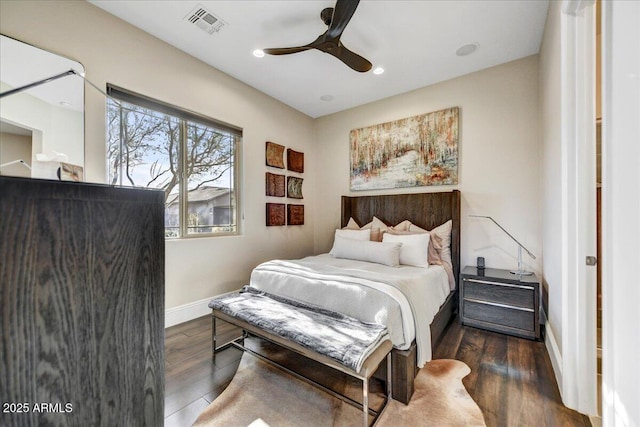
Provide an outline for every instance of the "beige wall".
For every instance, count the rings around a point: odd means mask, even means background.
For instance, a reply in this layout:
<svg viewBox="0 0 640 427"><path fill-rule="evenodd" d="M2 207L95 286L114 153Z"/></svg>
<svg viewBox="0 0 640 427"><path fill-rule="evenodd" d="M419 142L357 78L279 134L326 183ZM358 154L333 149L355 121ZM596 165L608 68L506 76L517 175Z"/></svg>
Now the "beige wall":
<svg viewBox="0 0 640 427"><path fill-rule="evenodd" d="M452 187L426 187L411 189L385 190L384 193L439 191L459 188L462 197L461 256L463 265L474 264L477 256L484 256L488 266L498 268L516 268L517 246L504 233L487 220L468 218L469 214L491 215L536 255L541 256L540 215L539 203L540 195L538 80L538 56L526 58L447 81L346 111L316 119L315 128L316 149L315 166L319 173L315 193L320 202L316 207L315 238L315 252L323 252L331 249L333 230L340 225L340 196L350 194L378 194L382 192L349 192L349 133L351 129L372 125L454 106L460 106L459 185ZM524 260L530 269L539 271L541 265L524 254Z"/></svg>
<svg viewBox="0 0 640 427"><path fill-rule="evenodd" d="M243 171L242 196L244 215L242 236L166 241L166 307L170 308L210 297L239 287L248 280L251 268L261 261L275 257L298 257L310 254L313 250L314 194L310 190L314 185L313 145L312 140L313 124L312 119L120 20L88 3L79 1L1 1L0 6L0 32L6 35L78 61L84 65L88 79L103 88L107 82L240 127L244 130L242 165ZM305 153L308 160L304 173L305 187L306 225L299 227L265 227L264 143L267 139ZM85 150L85 176L88 181L105 182L105 99L97 92L86 85Z"/></svg>
<svg viewBox="0 0 640 427"><path fill-rule="evenodd" d="M561 146L561 32L560 19L562 6L560 2L551 2L548 12L547 20L540 53L540 108L541 130L541 174L542 236L544 257L542 261L543 271L543 281L549 292L549 310L547 327L551 329L561 353L562 349L562 303L563 299L562 284L562 223L561 225L563 198L561 183L562 179L563 157Z"/></svg>
<svg viewBox="0 0 640 427"><path fill-rule="evenodd" d="M24 160L27 164L31 165L31 155L32 151L31 144L31 136L11 134L9 133L0 133L0 164L4 164L16 160ZM0 175L24 177L31 177L31 171L23 165L19 164L7 165L0 170Z"/></svg>

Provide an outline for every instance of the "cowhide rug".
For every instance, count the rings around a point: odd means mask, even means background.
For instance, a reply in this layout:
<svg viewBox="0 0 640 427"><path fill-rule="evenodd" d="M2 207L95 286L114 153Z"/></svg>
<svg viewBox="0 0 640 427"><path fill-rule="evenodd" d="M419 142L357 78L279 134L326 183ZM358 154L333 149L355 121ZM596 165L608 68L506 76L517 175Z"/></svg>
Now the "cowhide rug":
<svg viewBox="0 0 640 427"><path fill-rule="evenodd" d="M237 372L229 386L200 415L193 426L283 427L296 426L362 426L362 411L295 377L248 354L244 354ZM415 379L415 392L408 405L392 400L378 421L377 426L401 427L408 426L485 426L482 413L462 384L462 378L470 373L469 367L463 362L447 359L429 361ZM371 406L381 403L382 396L370 396ZM351 395L357 390L349 390Z"/></svg>

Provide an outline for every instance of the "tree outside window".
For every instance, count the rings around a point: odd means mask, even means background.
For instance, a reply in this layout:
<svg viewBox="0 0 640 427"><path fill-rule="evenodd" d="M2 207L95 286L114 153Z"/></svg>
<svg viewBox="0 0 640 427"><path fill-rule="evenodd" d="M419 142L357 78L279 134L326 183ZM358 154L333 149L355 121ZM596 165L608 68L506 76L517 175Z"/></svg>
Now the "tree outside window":
<svg viewBox="0 0 640 427"><path fill-rule="evenodd" d="M236 153L240 138L237 132L232 132L205 121L198 121L177 114L171 114L163 104L157 109L149 108L149 99L142 99L143 106L120 99L109 98L107 104L108 174L109 184L151 188L163 190L165 195L165 223L166 237L182 237L237 233Z"/></svg>

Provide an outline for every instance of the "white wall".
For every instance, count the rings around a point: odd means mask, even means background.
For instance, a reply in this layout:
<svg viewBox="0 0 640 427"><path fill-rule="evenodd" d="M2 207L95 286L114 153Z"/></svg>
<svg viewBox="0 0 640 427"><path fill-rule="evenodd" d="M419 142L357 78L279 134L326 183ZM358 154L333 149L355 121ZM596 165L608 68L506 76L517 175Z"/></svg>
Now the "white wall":
<svg viewBox="0 0 640 427"><path fill-rule="evenodd" d="M536 255L541 255L540 222L539 116L538 99L538 56L532 56L353 109L316 119L315 128L316 149L315 166L319 178L314 192L322 203L317 205L315 228L315 252L325 252L331 249L333 230L340 225L340 195L378 194L382 192L349 192L349 130L455 106L460 106L459 156L459 185L452 187L425 187L410 189L387 190L383 193L395 193L440 191L458 188L461 192L462 202L461 261L463 265L475 264L476 256L485 256L488 267L501 268L515 268L517 263L517 245L488 220L469 218L469 214L491 215ZM524 261L529 269L540 271L539 259L533 260L524 254Z"/></svg>
<svg viewBox="0 0 640 427"><path fill-rule="evenodd" d="M561 2L550 2L546 25L540 52L540 103L541 135L541 189L543 258L542 262L543 272L543 282L549 293L549 309L547 326L552 332L561 355L562 349L562 306L563 302L562 279L562 211L562 189L561 185L563 168L561 144L562 131L561 122L561 40L560 28Z"/></svg>
<svg viewBox="0 0 640 427"><path fill-rule="evenodd" d="M70 1L43 2L39 1L4 2L0 3L0 32L12 37L75 60L84 65L88 79L103 89L107 82L242 128L244 132L242 164L244 178L242 184L244 218L242 236L202 238L166 242L166 308L172 308L238 288L248 279L251 268L261 261L275 257L300 257L313 252L314 194L314 179L312 119L120 20L86 2ZM265 227L265 143L267 139L305 153L305 225L296 227ZM105 101L103 96L87 86L85 92L85 179L94 182L104 182L106 178L105 141Z"/></svg>

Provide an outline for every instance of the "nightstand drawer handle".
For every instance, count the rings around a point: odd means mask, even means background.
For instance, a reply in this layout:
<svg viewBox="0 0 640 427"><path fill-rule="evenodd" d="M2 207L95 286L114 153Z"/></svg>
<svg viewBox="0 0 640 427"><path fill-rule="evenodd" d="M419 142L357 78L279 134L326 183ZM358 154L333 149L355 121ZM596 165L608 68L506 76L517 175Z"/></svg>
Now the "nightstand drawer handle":
<svg viewBox="0 0 640 427"><path fill-rule="evenodd" d="M518 307L510 305L497 303L486 301L469 298L463 298L466 300L464 301L468 301L481 304L494 306L503 308L507 308L522 311L530 312L534 312L534 309L521 307Z"/></svg>
<svg viewBox="0 0 640 427"><path fill-rule="evenodd" d="M499 286L524 289L533 290L535 290L533 286L520 285L508 284L494 282L478 280L476 279L469 279L465 278L462 280L470 282L486 284Z"/></svg>

